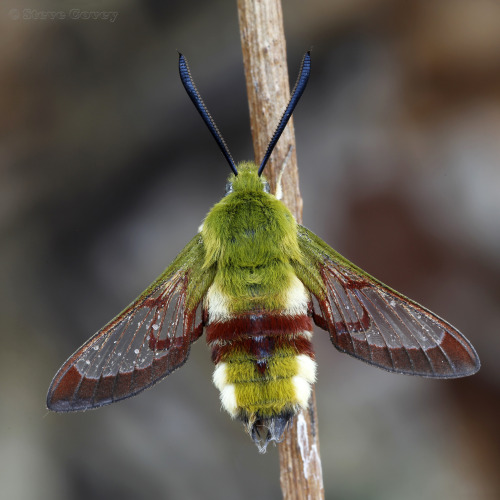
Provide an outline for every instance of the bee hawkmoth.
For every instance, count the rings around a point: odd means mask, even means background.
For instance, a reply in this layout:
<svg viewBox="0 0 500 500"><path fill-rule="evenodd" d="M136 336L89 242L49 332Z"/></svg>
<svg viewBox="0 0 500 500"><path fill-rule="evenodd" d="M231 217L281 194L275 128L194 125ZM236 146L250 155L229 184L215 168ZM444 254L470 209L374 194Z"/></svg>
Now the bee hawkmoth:
<svg viewBox="0 0 500 500"><path fill-rule="evenodd" d="M215 366L213 381L220 392L221 403L230 415L243 421L250 435L263 452L270 441L279 441L292 418L301 409L307 408L317 371L312 343L313 324L328 332L335 348L361 360L392 372L438 378L451 378L471 375L479 369L480 363L474 348L458 330L428 310L380 282L344 258L309 230L298 224L286 206L270 192L263 170L307 83L310 72L310 56L308 52L304 57L292 96L260 165L250 162L235 164L226 145L194 84L185 57L179 54L179 71L184 87L218 144L232 170L224 197L208 213L199 231L163 273L130 305L100 330L68 359L55 376L48 392L47 405L50 410L65 412L100 407L138 394L178 368L187 360L191 344L205 332Z"/></svg>

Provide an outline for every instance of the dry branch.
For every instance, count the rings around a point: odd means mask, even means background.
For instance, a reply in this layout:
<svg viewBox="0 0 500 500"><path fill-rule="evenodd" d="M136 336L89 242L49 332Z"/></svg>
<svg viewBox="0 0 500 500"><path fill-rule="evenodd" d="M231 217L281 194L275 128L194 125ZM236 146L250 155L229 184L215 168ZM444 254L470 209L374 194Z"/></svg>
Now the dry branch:
<svg viewBox="0 0 500 500"><path fill-rule="evenodd" d="M290 97L290 89L288 75L282 12L280 0L238 0L239 20L250 112L251 127L256 163L260 162ZM284 500L303 499L319 500L324 498L324 493L320 460L315 397L313 392L309 411L299 413L284 440L279 446L280 458L280 481ZM283 200L300 223L302 216L302 200L300 196L293 124L291 119L276 147L266 168L265 174L271 185L272 192L275 192L278 176L284 165L286 165L282 178Z"/></svg>

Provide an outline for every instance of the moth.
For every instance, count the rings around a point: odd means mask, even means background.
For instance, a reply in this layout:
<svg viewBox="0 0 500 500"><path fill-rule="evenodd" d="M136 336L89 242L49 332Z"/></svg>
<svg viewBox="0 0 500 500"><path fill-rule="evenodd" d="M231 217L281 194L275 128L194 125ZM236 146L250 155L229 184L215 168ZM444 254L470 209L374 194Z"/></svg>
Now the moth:
<svg viewBox="0 0 500 500"><path fill-rule="evenodd" d="M452 378L472 375L480 369L479 359L472 345L457 329L422 306L380 282L343 257L312 232L298 224L288 208L272 193L263 172L271 154L306 86L311 68L310 53L305 54L292 95L260 165L250 162L236 164L193 82L186 59L179 53L179 73L185 89L219 146L232 171L226 186L225 196L209 211L199 231L163 273L131 304L101 329L68 359L56 374L48 391L47 407L56 412L85 410L102 406L136 395L186 363L191 344L205 332L214 365L213 382L219 390L222 407L233 417L241 420L260 451L265 451L269 441L279 442L290 422L300 409L307 409L316 374L316 365L312 342L313 324L328 332L332 343L339 351L391 372L437 378Z"/></svg>

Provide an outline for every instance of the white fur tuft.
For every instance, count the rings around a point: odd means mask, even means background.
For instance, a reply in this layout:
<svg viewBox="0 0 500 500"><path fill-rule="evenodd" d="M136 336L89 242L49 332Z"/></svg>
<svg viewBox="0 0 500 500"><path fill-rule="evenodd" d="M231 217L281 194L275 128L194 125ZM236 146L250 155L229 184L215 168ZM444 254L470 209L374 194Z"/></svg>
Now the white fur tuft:
<svg viewBox="0 0 500 500"><path fill-rule="evenodd" d="M215 386L221 391L222 391L227 384L227 364L224 362L220 362L216 367L213 374L212 379Z"/></svg>
<svg viewBox="0 0 500 500"><path fill-rule="evenodd" d="M302 377L306 381L311 384L315 382L316 378L316 368L317 366L315 361L309 356L305 354L301 354L296 356L298 367L298 371L297 376Z"/></svg>
<svg viewBox="0 0 500 500"><path fill-rule="evenodd" d="M221 292L215 284L212 284L209 289L206 296L206 301L208 312L209 317L211 322L218 321L224 321L232 318L228 308L228 300L226 296Z"/></svg>
<svg viewBox="0 0 500 500"><path fill-rule="evenodd" d="M221 391L220 396L221 404L230 415L234 418L237 414L237 408L238 408L236 399L235 388L235 384L229 384L224 386L224 387Z"/></svg>
<svg viewBox="0 0 500 500"><path fill-rule="evenodd" d="M300 406L304 409L308 409L309 400L311 393L311 386L309 382L300 376L298 375L292 378L292 381L295 388L295 397Z"/></svg>
<svg viewBox="0 0 500 500"><path fill-rule="evenodd" d="M310 296L306 289L300 280L294 275L288 290L287 299L287 304L286 309L281 313L288 315L300 315L307 314L308 308L308 304L310 300Z"/></svg>

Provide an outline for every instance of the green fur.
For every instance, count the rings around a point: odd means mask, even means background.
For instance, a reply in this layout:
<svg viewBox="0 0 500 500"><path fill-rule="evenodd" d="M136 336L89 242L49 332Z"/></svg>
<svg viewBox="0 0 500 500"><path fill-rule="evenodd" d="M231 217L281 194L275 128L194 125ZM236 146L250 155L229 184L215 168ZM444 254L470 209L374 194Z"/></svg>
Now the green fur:
<svg viewBox="0 0 500 500"><path fill-rule="evenodd" d="M295 387L290 379L282 379L269 382L264 382L240 385L236 386L236 399L241 412L251 421L256 417L267 418L282 414L288 412L290 408L294 408L298 403L294 404L295 400Z"/></svg>
<svg viewBox="0 0 500 500"><path fill-rule="evenodd" d="M191 254L191 258L197 262L197 265L191 267L187 289L187 294L186 307L191 310L203 299L214 280L216 274L217 266L214 264L205 269L200 263L205 259L205 252L204 245L199 245L194 248ZM201 237L198 234L198 237L201 241Z"/></svg>
<svg viewBox="0 0 500 500"><path fill-rule="evenodd" d="M292 262L293 267L296 274L299 279L309 291L317 297L323 299L326 295L326 290L323 278L321 276L318 264L318 255L321 249L317 243L312 241L311 237L316 236L302 226L297 225L299 246L302 257L302 261L296 261Z"/></svg>
<svg viewBox="0 0 500 500"><path fill-rule="evenodd" d="M278 311L286 308L286 295L295 273L291 261L302 262L297 236L297 225L295 219L283 203L264 191L264 179L257 175L257 166L251 162L238 164L238 176L232 175L229 180L232 184L233 191L214 206L205 219L202 231L205 251L204 270L217 265L214 284L229 300L230 312L235 313L255 310Z"/></svg>
<svg viewBox="0 0 500 500"><path fill-rule="evenodd" d="M266 370L262 376L258 370L256 364L256 360L244 352L234 352L226 361L226 374L228 383L246 383L260 381L272 380L291 377L297 374L298 370L295 350L288 348L276 350L271 358L268 359L268 364Z"/></svg>
<svg viewBox="0 0 500 500"><path fill-rule="evenodd" d="M184 248L176 257L170 265L141 295L137 300L148 297L157 288L161 286L175 274L178 273L188 272L188 280L186 292L186 309L193 310L201 300L207 292L215 277L216 268L215 264L207 267L203 267L203 263L205 259L205 251L202 237L198 233Z"/></svg>
<svg viewBox="0 0 500 500"><path fill-rule="evenodd" d="M202 231L205 252L204 269L218 266L213 286L227 298L229 313L240 313L261 310L272 313L282 311L289 305L287 297L295 272L293 265L304 266L297 236L297 222L284 204L264 190L265 180L257 175L258 167L253 163L238 164L238 175L229 178L233 190L213 207L205 219ZM295 349L283 348L275 351L269 359L264 373L259 372L255 359L244 352L233 352L225 359L227 383L234 384L236 400L241 416L249 420L255 420L256 416L266 418L292 411L298 404L295 386L291 380L299 370Z"/></svg>
<svg viewBox="0 0 500 500"><path fill-rule="evenodd" d="M280 414L297 405L295 388L291 378L298 374L299 367L297 361L295 349L283 348L277 350L268 360L268 364L264 373L260 373L253 358L244 352L234 352L226 362L226 375L227 383L235 385L235 390L237 405L247 418L253 418L257 414L261 417L269 417Z"/></svg>

